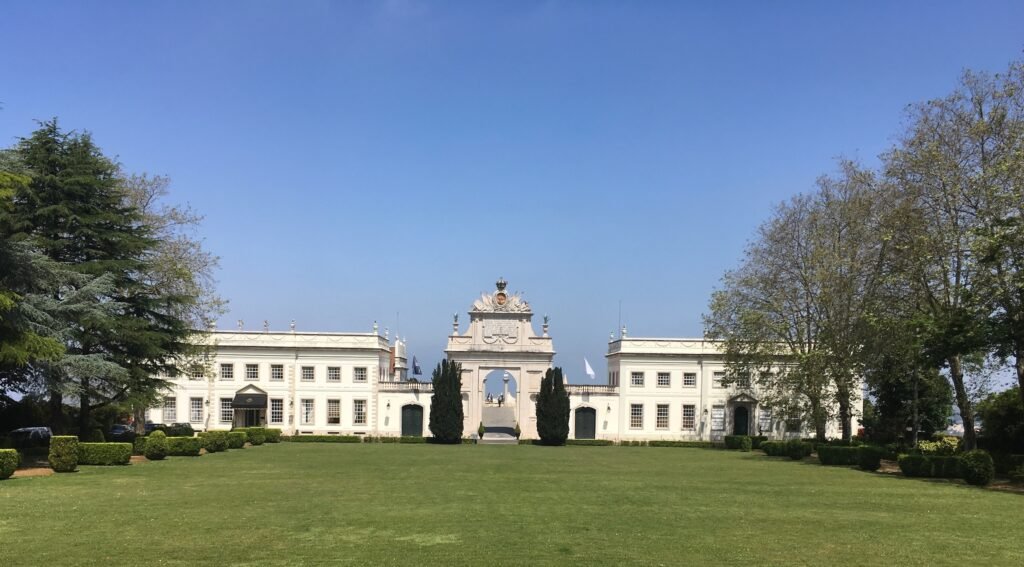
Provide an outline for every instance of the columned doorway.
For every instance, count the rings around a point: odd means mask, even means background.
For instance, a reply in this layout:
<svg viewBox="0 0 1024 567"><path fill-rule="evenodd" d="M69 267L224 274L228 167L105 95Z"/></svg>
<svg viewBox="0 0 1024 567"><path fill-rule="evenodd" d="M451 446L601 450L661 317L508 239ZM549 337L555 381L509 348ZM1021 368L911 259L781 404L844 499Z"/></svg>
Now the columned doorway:
<svg viewBox="0 0 1024 567"><path fill-rule="evenodd" d="M749 414L748 409L744 406L739 406L734 409L733 426L733 435L749 435Z"/></svg>

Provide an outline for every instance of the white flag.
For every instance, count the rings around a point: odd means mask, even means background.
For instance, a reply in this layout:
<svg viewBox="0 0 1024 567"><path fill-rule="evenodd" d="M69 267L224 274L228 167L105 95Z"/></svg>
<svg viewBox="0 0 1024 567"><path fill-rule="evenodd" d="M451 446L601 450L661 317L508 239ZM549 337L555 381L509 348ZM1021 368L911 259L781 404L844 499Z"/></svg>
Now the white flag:
<svg viewBox="0 0 1024 567"><path fill-rule="evenodd" d="M585 357L584 358L585 368L585 372L592 380L596 379L596 376L594 371L589 363Z"/></svg>

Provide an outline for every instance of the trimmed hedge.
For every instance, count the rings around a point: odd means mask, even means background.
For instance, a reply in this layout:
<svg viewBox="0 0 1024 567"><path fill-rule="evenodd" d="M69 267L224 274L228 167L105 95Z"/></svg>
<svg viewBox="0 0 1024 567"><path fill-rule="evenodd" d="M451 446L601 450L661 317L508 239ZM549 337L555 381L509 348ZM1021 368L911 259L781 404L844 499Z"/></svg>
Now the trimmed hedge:
<svg viewBox="0 0 1024 567"><path fill-rule="evenodd" d="M989 453L980 449L967 452L960 459L962 478L969 484L979 486L984 486L990 484L995 476L994 463Z"/></svg>
<svg viewBox="0 0 1024 567"><path fill-rule="evenodd" d="M610 446L614 445L613 440L601 439L566 439L566 445L579 446Z"/></svg>
<svg viewBox="0 0 1024 567"><path fill-rule="evenodd" d="M196 437L170 437L166 439L168 456L200 456L200 450L203 444L203 439Z"/></svg>
<svg viewBox="0 0 1024 567"><path fill-rule="evenodd" d="M691 448L702 448L707 449L718 448L714 443L706 441L687 441L665 440L653 440L648 442L648 446L653 447L668 447Z"/></svg>
<svg viewBox="0 0 1024 567"><path fill-rule="evenodd" d="M817 453L820 464L827 466L849 466L859 464L860 447L843 446L819 445L817 448Z"/></svg>
<svg viewBox="0 0 1024 567"><path fill-rule="evenodd" d="M760 449L768 456L780 457L787 456L786 449L786 443L782 441L765 441L760 444Z"/></svg>
<svg viewBox="0 0 1024 567"><path fill-rule="evenodd" d="M102 430L98 428L94 428L83 434L78 435L80 443L88 442L89 443L103 443L106 441Z"/></svg>
<svg viewBox="0 0 1024 567"><path fill-rule="evenodd" d="M750 437L752 445L751 448L754 449L760 449L762 443L768 441L768 436L752 436Z"/></svg>
<svg viewBox="0 0 1024 567"><path fill-rule="evenodd" d="M80 465L90 465L107 466L128 465L133 451L133 444L129 443L79 443L78 450L78 461Z"/></svg>
<svg viewBox="0 0 1024 567"><path fill-rule="evenodd" d="M52 436L50 442L50 446L48 459L51 466L55 472L73 472L77 469L78 463L78 449L79 441L76 436Z"/></svg>
<svg viewBox="0 0 1024 567"><path fill-rule="evenodd" d="M299 443L361 443L363 439L359 436L349 435L293 435L291 436L281 436L282 441L288 442Z"/></svg>
<svg viewBox="0 0 1024 567"><path fill-rule="evenodd" d="M275 428L263 428L265 435L265 443L281 443L282 430Z"/></svg>
<svg viewBox="0 0 1024 567"><path fill-rule="evenodd" d="M397 439L399 443L406 444L423 444L427 443L427 438L420 436L402 436L396 438L392 437L388 439Z"/></svg>
<svg viewBox="0 0 1024 567"><path fill-rule="evenodd" d="M880 468L882 458L885 452L882 448L870 446L863 446L858 448L857 464L860 469L866 471L876 471Z"/></svg>
<svg viewBox="0 0 1024 567"><path fill-rule="evenodd" d="M960 478L961 474L962 458L955 456L927 456L928 459L931 464L931 476L938 478Z"/></svg>
<svg viewBox="0 0 1024 567"><path fill-rule="evenodd" d="M147 459L152 460L162 460L168 455L167 436L163 431L157 430L151 433L146 439L144 454Z"/></svg>
<svg viewBox="0 0 1024 567"><path fill-rule="evenodd" d="M228 450L228 432L224 431L208 431L200 433L198 438L202 440L202 447L209 453L223 452Z"/></svg>
<svg viewBox="0 0 1024 567"><path fill-rule="evenodd" d="M786 455L792 460L801 460L811 455L814 448L812 444L799 440L791 440L786 443Z"/></svg>
<svg viewBox="0 0 1024 567"><path fill-rule="evenodd" d="M248 442L254 446L263 445L266 441L266 429L261 427L249 427L247 428L237 428L232 431L242 431L247 434Z"/></svg>
<svg viewBox="0 0 1024 567"><path fill-rule="evenodd" d="M746 435L726 435L724 438L726 448L732 450L744 450L749 451L752 445L751 438Z"/></svg>
<svg viewBox="0 0 1024 567"><path fill-rule="evenodd" d="M144 455L147 437L141 436L137 436L133 442L133 455Z"/></svg>
<svg viewBox="0 0 1024 567"><path fill-rule="evenodd" d="M229 449L242 449L247 441L248 437L246 431L239 431L231 431L227 433L227 443Z"/></svg>
<svg viewBox="0 0 1024 567"><path fill-rule="evenodd" d="M20 456L16 449L0 449L0 480L7 479L13 474L20 462Z"/></svg>
<svg viewBox="0 0 1024 567"><path fill-rule="evenodd" d="M648 446L648 441L642 440L623 440L619 442L619 446Z"/></svg>
<svg viewBox="0 0 1024 567"><path fill-rule="evenodd" d="M899 455L898 465L905 476L912 477L941 478L959 478L961 474L962 458L954 456L932 456L917 454Z"/></svg>

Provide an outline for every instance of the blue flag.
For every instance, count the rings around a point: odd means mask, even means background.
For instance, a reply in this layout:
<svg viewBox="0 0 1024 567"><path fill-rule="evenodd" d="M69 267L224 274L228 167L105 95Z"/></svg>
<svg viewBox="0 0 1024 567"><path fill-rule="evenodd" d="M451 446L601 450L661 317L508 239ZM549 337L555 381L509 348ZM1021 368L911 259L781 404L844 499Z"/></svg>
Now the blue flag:
<svg viewBox="0 0 1024 567"><path fill-rule="evenodd" d="M415 355L414 355L413 359L412 366L413 375L421 375L422 371L417 359Z"/></svg>

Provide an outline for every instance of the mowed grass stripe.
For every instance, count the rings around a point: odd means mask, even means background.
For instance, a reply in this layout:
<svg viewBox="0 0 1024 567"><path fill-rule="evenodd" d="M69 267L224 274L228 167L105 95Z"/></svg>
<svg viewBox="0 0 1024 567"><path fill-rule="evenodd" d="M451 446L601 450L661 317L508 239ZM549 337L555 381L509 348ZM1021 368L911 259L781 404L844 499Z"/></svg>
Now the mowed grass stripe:
<svg viewBox="0 0 1024 567"><path fill-rule="evenodd" d="M765 457L761 454L675 448L283 444L125 467L83 467L78 473L0 482L0 565L68 564L283 565L306 563L361 564L563 564L572 560L601 564L756 563L774 565L952 564L965 561L993 565L1024 565L1024 499L1019 495L993 492L946 482L930 482Z"/></svg>

